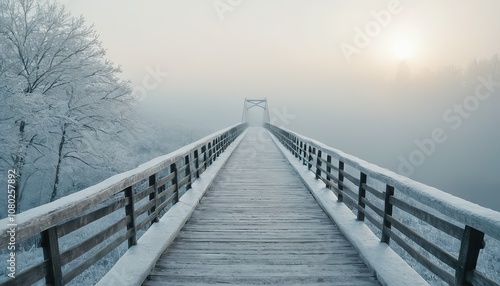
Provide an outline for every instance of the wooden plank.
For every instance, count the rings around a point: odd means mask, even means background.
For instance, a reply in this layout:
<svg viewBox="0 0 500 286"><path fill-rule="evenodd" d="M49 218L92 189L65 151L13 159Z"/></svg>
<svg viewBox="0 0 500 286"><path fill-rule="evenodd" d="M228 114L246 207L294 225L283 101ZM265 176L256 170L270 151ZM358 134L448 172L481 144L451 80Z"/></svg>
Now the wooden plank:
<svg viewBox="0 0 500 286"><path fill-rule="evenodd" d="M458 268L458 260L451 254L440 247L434 243L426 239L425 237L411 229L391 216L387 216L387 218L391 223L392 227L396 228L400 232L418 245L437 258L446 264L454 269Z"/></svg>
<svg viewBox="0 0 500 286"><path fill-rule="evenodd" d="M376 206L367 199L365 198L362 199L362 200L364 204L370 208L372 210L378 215L382 218L384 217L384 211L378 207Z"/></svg>
<svg viewBox="0 0 500 286"><path fill-rule="evenodd" d="M171 181L175 178L175 173L171 173L169 174L164 177L160 179L159 180L157 184L159 186L165 185L166 184L170 182Z"/></svg>
<svg viewBox="0 0 500 286"><path fill-rule="evenodd" d="M16 274L14 279L10 278L6 278L6 280L0 280L0 285L5 286L30 285L35 284L39 281L43 279L46 275L49 268L49 264L48 261L43 261L24 270Z"/></svg>
<svg viewBox="0 0 500 286"><path fill-rule="evenodd" d="M500 281L494 281L484 275L476 270L471 270L473 271L468 272L466 281L468 282L475 286L491 286L496 285L496 286L500 285Z"/></svg>
<svg viewBox="0 0 500 286"><path fill-rule="evenodd" d="M81 262L76 266L64 274L63 279L63 283L66 284L68 283L92 265L116 248L122 243L130 238L135 233L132 228L125 233L114 240L110 243L105 246L88 258Z"/></svg>
<svg viewBox="0 0 500 286"><path fill-rule="evenodd" d="M365 210L363 210L364 212L365 218L371 223L378 229L381 231L382 231L383 227L383 223L378 220Z"/></svg>
<svg viewBox="0 0 500 286"><path fill-rule="evenodd" d="M360 184L359 179L356 178L347 172L343 170L340 170L341 173L343 177L347 178L347 179L355 185L359 185Z"/></svg>
<svg viewBox="0 0 500 286"><path fill-rule="evenodd" d="M334 165L331 162L331 158L333 158L329 155L328 154L327 160L326 160L322 158L321 157L322 162L326 164L327 168L330 168L326 170L328 170L328 173L331 173L331 169L332 170L338 171L338 167ZM330 158L328 161L328 157Z"/></svg>
<svg viewBox="0 0 500 286"><path fill-rule="evenodd" d="M362 184L363 189L364 189L379 199L383 201L385 198L383 193L379 191L365 183Z"/></svg>
<svg viewBox="0 0 500 286"><path fill-rule="evenodd" d="M205 285L211 283L225 283L233 285L242 283L287 285L302 284L313 285L317 283L325 285L380 285L373 274L363 262L355 250L319 206L277 148L269 139L267 133L260 133L257 137L258 130L251 129L221 171L219 176L213 184L175 240L160 258L144 285L153 285L157 283L169 283L173 285Z"/></svg>
<svg viewBox="0 0 500 286"><path fill-rule="evenodd" d="M59 237L66 235L76 230L109 214L110 214L119 209L122 208L128 204L128 200L125 198L120 198L109 205L103 207L91 212L77 218L71 220L63 224L57 228L57 232Z"/></svg>
<svg viewBox="0 0 500 286"><path fill-rule="evenodd" d="M433 263L430 259L426 258L423 254L394 233L390 228L384 227L385 233L396 243L415 259L415 260L421 264L426 268L451 285L454 285L454 277L448 272L441 267Z"/></svg>
<svg viewBox="0 0 500 286"><path fill-rule="evenodd" d="M150 209L156 205L156 201L148 201L148 202L135 209L134 214L134 215L136 218L143 214L144 213L150 210Z"/></svg>
<svg viewBox="0 0 500 286"><path fill-rule="evenodd" d="M138 223L137 222L136 228L138 231L147 226L148 226L148 224L156 219L157 215L156 211L154 212L149 214L145 219Z"/></svg>
<svg viewBox="0 0 500 286"><path fill-rule="evenodd" d="M232 277L219 277L215 278L212 276L202 277L189 277L181 276L179 279L174 276L168 276L169 285L184 286L217 285L223 284L226 285L261 285L268 284L275 285L279 282L273 282L273 277L248 276ZM301 286L305 285L312 286L326 285L359 286L365 286L380 285L370 277L358 277L354 282L349 280L348 278L336 276L318 276L314 278L308 277L289 275L289 276L277 279L274 280L281 282L285 285L294 286ZM155 286L166 285L164 276L151 275L144 285Z"/></svg>
<svg viewBox="0 0 500 286"><path fill-rule="evenodd" d="M464 229L461 228L447 221L429 213L415 207L405 202L398 198L392 197L391 200L391 204L421 220L440 230L449 235L459 240L463 238Z"/></svg>
<svg viewBox="0 0 500 286"><path fill-rule="evenodd" d="M110 226L89 238L80 242L61 253L60 257L62 265L65 265L70 262L79 257L90 250L128 225L131 219L130 217L124 217L118 221Z"/></svg>
<svg viewBox="0 0 500 286"><path fill-rule="evenodd" d="M142 200L144 198L152 193L156 192L155 191L154 186L150 186L145 189L134 194L134 203L135 203Z"/></svg>
<svg viewBox="0 0 500 286"><path fill-rule="evenodd" d="M170 203L173 202L174 198L177 198L177 192L176 192L172 194L169 197L159 205L156 211L159 212L163 211L166 206Z"/></svg>
<svg viewBox="0 0 500 286"><path fill-rule="evenodd" d="M185 177L178 182L178 187L181 188L187 185L189 185L191 179L190 176L187 176Z"/></svg>

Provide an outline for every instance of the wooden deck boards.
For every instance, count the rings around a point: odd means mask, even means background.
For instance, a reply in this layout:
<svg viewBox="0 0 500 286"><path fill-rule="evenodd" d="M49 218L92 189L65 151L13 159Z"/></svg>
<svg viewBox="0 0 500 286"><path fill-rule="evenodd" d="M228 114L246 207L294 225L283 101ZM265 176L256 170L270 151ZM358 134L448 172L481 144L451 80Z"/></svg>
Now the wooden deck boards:
<svg viewBox="0 0 500 286"><path fill-rule="evenodd" d="M143 285L201 285L218 284L241 285L379 285L374 275L361 260L356 252L322 210L264 130L250 129L240 146L236 149L211 188L172 244L161 257Z"/></svg>

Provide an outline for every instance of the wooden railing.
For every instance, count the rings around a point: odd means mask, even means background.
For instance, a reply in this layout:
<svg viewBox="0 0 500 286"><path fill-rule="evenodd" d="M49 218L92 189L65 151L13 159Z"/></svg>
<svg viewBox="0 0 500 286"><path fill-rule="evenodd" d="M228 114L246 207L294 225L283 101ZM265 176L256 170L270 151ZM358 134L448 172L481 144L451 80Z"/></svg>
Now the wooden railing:
<svg viewBox="0 0 500 286"><path fill-rule="evenodd" d="M113 177L99 184L51 203L17 215L16 240L17 244L30 239L35 241L40 239L43 250L43 259L17 272L14 279L8 278L0 282L1 285L30 285L43 279L47 285L65 285L127 240L129 248L137 243L138 234L145 231L167 211L191 185L246 128L248 124L242 123L215 133L165 156L153 160L133 170ZM72 244L62 249L61 239L74 232L89 232L84 228L94 222L107 225L98 229L96 233L79 240L70 237ZM9 241L6 225L9 223L5 219L0 222L0 249L5 249Z"/></svg>
<svg viewBox="0 0 500 286"><path fill-rule="evenodd" d="M484 238L485 234L498 245L500 238L500 213L476 205L414 181L356 158L293 132L270 124L265 124L266 128L299 160L334 192L340 202L346 203L357 215L357 219L368 224L374 233L380 235L381 242L389 244L391 240L422 265L448 284L455 285L500 285L500 277L488 277L476 269L480 252L485 246ZM441 243L433 241L431 233L438 233ZM495 253L491 263L498 263L498 253Z"/></svg>

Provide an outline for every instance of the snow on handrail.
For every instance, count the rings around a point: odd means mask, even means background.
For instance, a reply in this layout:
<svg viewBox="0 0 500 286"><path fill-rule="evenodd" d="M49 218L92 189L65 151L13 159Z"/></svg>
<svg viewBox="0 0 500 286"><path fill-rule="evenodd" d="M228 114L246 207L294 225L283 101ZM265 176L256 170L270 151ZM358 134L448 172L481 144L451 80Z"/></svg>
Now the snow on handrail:
<svg viewBox="0 0 500 286"><path fill-rule="evenodd" d="M54 201L28 210L16 215L16 233L18 241L28 238L67 219L74 212L75 206L79 209L89 208L127 187L139 182L151 175L156 173L182 158L185 154L202 146L234 128L241 127L245 123L239 123L211 134L199 140L170 153L153 159L131 170L113 176L97 184ZM0 247L4 247L8 241L9 219L5 218L0 221Z"/></svg>
<svg viewBox="0 0 500 286"><path fill-rule="evenodd" d="M406 195L465 225L471 226L500 241L500 212L498 212L452 195L438 189L416 181L351 155L320 142L287 129L278 127L284 131L295 136L313 147L327 151L333 157L346 163L371 177L394 187Z"/></svg>

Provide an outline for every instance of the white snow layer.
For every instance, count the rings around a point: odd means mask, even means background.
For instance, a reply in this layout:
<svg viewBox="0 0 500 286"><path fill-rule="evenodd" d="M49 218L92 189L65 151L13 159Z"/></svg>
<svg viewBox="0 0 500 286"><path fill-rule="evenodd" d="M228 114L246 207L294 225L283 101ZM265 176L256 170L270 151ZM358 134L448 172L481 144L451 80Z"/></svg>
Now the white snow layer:
<svg viewBox="0 0 500 286"><path fill-rule="evenodd" d="M196 181L192 185L192 189L188 190L172 208L161 218L159 222L152 225L143 235L138 241L136 245L127 250L127 251L101 280L95 285L102 286L114 286L141 285L147 277L161 255L173 241L186 222L191 216L194 210L234 150L239 144L245 135L247 131L240 135Z"/></svg>
<svg viewBox="0 0 500 286"><path fill-rule="evenodd" d="M280 128L297 137L309 145L327 151L332 157L342 161L361 171L370 177L395 187L397 191L422 203L459 222L465 225L471 226L500 241L500 212L495 211L452 195L435 188L416 181L358 158L326 145L313 139L306 137L284 128Z"/></svg>
<svg viewBox="0 0 500 286"><path fill-rule="evenodd" d="M327 189L322 181L315 179L315 175L289 152L276 138L272 133L272 138L298 174L322 208L333 220L344 235L358 252L360 256L365 262L375 273L378 279L383 285L396 286L400 286L429 285L426 281L386 244L381 242L379 238L368 228L364 222L356 220L356 216L353 213L345 204L337 202L337 198L331 190ZM325 149L329 147L321 145Z"/></svg>

